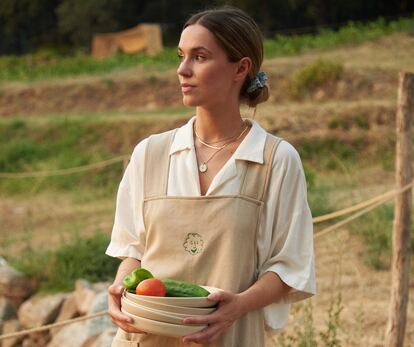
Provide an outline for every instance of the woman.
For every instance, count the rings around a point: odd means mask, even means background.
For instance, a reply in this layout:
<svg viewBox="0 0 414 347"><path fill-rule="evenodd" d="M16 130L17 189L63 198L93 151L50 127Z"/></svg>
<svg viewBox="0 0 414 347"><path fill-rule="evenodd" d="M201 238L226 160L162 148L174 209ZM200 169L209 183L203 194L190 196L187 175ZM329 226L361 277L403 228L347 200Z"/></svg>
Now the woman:
<svg viewBox="0 0 414 347"><path fill-rule="evenodd" d="M312 220L307 201L305 177L298 153L288 142L269 134L255 121L241 118L240 103L245 102L252 107L268 99L267 75L259 71L263 58L262 36L256 23L241 10L228 7L196 13L184 25L178 48L180 63L177 71L185 106L195 107L195 116L180 128L152 136L137 144L119 187L115 219L111 242L106 254L123 259L113 284L109 289L109 311L112 319L120 328L112 346L181 346L196 345L246 347L264 347L264 326L280 331L289 316L289 303L312 296L315 292ZM211 294L208 298L219 301L219 308L210 315L184 318L184 324L208 324L203 331L177 339L146 334L129 326L130 319L120 312L120 297L122 293L122 279L138 266L149 269L155 277L179 279L221 288L222 292ZM188 248L190 238L193 246Z"/></svg>

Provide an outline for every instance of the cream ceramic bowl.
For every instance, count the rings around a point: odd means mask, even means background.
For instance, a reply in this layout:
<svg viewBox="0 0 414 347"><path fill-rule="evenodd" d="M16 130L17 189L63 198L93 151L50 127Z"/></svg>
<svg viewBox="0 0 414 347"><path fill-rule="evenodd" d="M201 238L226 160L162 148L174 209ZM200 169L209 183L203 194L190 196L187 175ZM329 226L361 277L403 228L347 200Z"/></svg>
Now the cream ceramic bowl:
<svg viewBox="0 0 414 347"><path fill-rule="evenodd" d="M173 324L139 317L130 313L126 311L122 307L121 311L132 318L133 318L134 322L129 324L136 328L151 334L153 334L174 337L180 337L197 332L205 328L207 325L187 325Z"/></svg>
<svg viewBox="0 0 414 347"><path fill-rule="evenodd" d="M206 308L215 306L218 303L215 301L208 300L207 297L169 297L151 296L139 295L131 293L128 293L128 298L134 301L136 300L143 299L155 303L172 305L177 306L199 308ZM206 286L201 286L206 289L211 293L215 292L220 291L220 289Z"/></svg>
<svg viewBox="0 0 414 347"><path fill-rule="evenodd" d="M124 312L140 317L168 323L177 324L183 324L182 322L185 317L189 316L184 314L170 313L165 311L161 311L156 309L152 309L136 304L123 296L121 299L121 306Z"/></svg>
<svg viewBox="0 0 414 347"><path fill-rule="evenodd" d="M189 316L190 315L204 315L208 314L212 312L216 309L215 307L203 308L189 307L173 305L158 302L157 300L150 300L155 297L150 296L146 296L138 295L127 292L123 296L131 302L137 304L146 308L159 310L164 312L168 314L180 314Z"/></svg>

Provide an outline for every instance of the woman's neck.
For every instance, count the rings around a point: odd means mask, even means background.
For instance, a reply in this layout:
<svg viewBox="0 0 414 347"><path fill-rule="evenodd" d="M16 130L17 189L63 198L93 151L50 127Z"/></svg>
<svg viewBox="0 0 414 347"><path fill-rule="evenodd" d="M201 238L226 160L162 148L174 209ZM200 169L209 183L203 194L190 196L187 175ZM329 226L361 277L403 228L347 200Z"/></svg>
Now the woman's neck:
<svg viewBox="0 0 414 347"><path fill-rule="evenodd" d="M201 107L196 107L196 118L194 126L199 136L207 142L214 142L237 135L242 131L245 126L241 117L239 107L235 108L222 108L219 110L208 109Z"/></svg>

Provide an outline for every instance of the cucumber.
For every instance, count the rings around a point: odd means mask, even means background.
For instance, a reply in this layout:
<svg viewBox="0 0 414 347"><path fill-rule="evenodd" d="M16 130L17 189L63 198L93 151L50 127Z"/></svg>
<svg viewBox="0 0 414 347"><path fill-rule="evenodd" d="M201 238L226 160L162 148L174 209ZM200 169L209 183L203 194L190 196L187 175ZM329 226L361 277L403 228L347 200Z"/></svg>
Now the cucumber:
<svg viewBox="0 0 414 347"><path fill-rule="evenodd" d="M170 279L163 279L162 281L166 287L166 296L171 297L206 297L211 293L198 285L194 284L190 282L174 280Z"/></svg>

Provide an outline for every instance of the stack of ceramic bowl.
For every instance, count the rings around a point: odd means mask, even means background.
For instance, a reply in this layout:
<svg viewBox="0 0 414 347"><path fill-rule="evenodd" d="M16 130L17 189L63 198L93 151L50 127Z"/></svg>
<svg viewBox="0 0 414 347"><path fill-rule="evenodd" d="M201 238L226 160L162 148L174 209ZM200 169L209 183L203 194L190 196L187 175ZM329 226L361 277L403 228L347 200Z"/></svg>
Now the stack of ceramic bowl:
<svg viewBox="0 0 414 347"><path fill-rule="evenodd" d="M204 297L169 297L147 296L134 294L129 292L125 292L121 300L121 310L127 315L134 319L131 325L140 330L153 334L174 337L179 337L200 331L206 326L204 325L184 325L182 320L186 317L198 315L206 315L212 313L216 308L217 303ZM202 286L211 293L219 290L217 288Z"/></svg>

